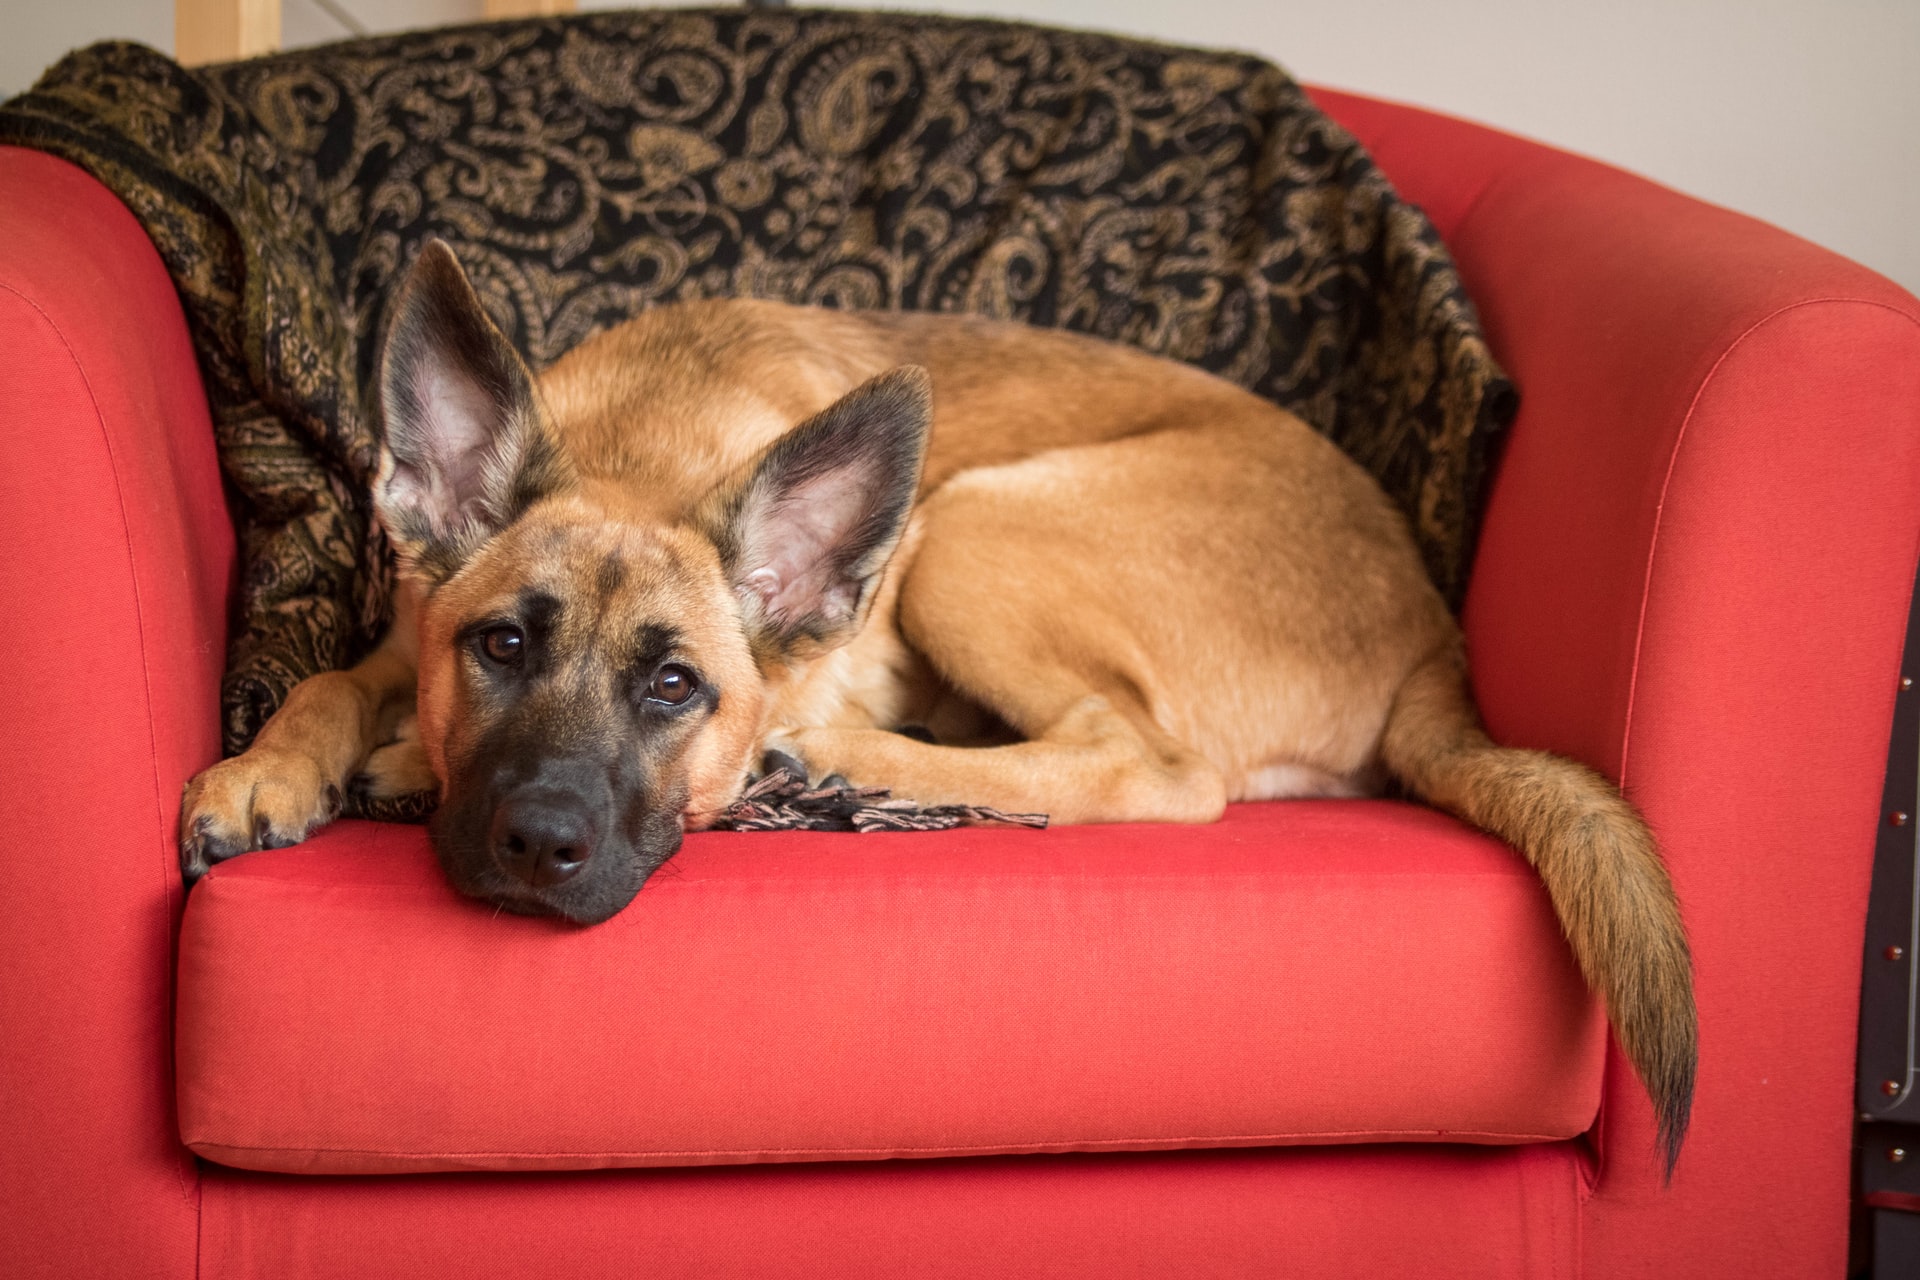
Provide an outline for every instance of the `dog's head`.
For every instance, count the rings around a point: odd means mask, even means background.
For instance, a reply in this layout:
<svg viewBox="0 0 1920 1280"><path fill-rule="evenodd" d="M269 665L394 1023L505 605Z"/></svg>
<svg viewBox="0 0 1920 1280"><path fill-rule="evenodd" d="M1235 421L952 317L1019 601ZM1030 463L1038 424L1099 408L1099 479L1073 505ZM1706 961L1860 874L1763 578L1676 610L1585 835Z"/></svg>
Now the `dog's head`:
<svg viewBox="0 0 1920 1280"><path fill-rule="evenodd" d="M877 377L789 431L745 467L702 495L646 494L578 470L543 414L532 376L484 311L450 250L436 241L424 251L396 299L380 376L386 438L375 495L380 517L419 596L418 715L422 742L443 789L432 838L456 888L513 910L597 923L617 913L679 845L685 825L709 817L737 795L761 735L769 682L856 634L903 528L919 478L930 414L927 375L911 366Z"/></svg>

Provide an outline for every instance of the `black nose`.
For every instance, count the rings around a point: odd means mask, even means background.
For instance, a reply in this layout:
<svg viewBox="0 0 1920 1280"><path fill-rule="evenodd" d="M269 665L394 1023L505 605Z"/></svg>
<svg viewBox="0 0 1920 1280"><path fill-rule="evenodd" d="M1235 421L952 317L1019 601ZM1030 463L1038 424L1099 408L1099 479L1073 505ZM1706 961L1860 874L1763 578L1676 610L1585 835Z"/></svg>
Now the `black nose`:
<svg viewBox="0 0 1920 1280"><path fill-rule="evenodd" d="M578 799L550 792L513 795L499 805L493 816L491 832L495 856L504 870L533 887L544 888L559 884L575 876L590 858L594 845L594 828Z"/></svg>

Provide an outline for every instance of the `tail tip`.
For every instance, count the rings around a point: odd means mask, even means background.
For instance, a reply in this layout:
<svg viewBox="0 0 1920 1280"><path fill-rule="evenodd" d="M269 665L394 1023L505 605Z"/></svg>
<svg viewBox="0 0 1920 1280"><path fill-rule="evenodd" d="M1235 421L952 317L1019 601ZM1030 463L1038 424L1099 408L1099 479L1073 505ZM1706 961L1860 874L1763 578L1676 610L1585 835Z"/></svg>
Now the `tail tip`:
<svg viewBox="0 0 1920 1280"><path fill-rule="evenodd" d="M1689 1127L1694 1082L1692 1064L1679 1077L1654 1096L1657 1124L1656 1145L1661 1162L1664 1184L1670 1185Z"/></svg>

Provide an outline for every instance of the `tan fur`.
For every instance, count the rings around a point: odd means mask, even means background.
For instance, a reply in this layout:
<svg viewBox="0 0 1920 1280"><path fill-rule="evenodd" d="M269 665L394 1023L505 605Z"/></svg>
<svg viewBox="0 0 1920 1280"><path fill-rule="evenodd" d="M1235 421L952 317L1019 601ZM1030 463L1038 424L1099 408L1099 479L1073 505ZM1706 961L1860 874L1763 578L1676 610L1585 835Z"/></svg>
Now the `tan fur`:
<svg viewBox="0 0 1920 1280"><path fill-rule="evenodd" d="M561 645L583 699L603 695L596 646L647 622L669 621L723 693L718 708L672 765L690 828L712 821L766 745L789 750L812 768L929 803L962 802L1049 813L1056 822L1213 821L1231 799L1367 794L1390 772L1426 798L1514 842L1541 872L1587 977L1607 999L1625 1048L1659 1100L1670 1160L1684 1126L1694 1050L1690 971L1672 891L1642 822L1602 778L1559 759L1495 748L1481 733L1466 691L1456 626L1425 574L1403 519L1360 468L1300 421L1241 389L1186 367L1064 333L951 317L841 313L738 300L663 308L584 343L538 379L539 416L567 466L566 478L439 583L418 580L417 650L418 748L401 741L376 770L386 781L418 775L419 752L442 779L490 716L456 657L455 632L531 583L583 603ZM715 494L733 491L776 439L880 373L911 363L931 374L934 412L916 508L854 635L812 651L757 652L708 528ZM331 815L332 801L404 714L411 645L393 642L356 670L303 683L248 754L213 768L189 790L182 829L190 844L212 830L256 848L260 831L296 838ZM902 724L934 725L943 746L890 732ZM626 567L615 589L596 579L610 556Z"/></svg>

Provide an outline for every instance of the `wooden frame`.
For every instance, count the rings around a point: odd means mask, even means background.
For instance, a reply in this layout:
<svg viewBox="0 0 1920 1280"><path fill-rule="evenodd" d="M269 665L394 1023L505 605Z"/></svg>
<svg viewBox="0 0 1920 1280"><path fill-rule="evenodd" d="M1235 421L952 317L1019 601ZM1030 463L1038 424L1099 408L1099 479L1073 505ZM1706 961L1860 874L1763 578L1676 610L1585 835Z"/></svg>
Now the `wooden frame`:
<svg viewBox="0 0 1920 1280"><path fill-rule="evenodd" d="M281 40L281 0L175 0L175 60L188 65L232 60L278 50Z"/></svg>
<svg viewBox="0 0 1920 1280"><path fill-rule="evenodd" d="M175 0L175 59L183 64L193 65L234 60L277 51L281 42L281 0ZM554 15L575 11L577 0L482 0L482 15L488 19Z"/></svg>

